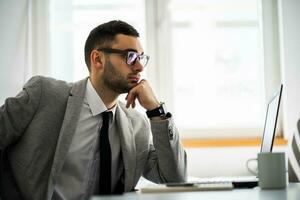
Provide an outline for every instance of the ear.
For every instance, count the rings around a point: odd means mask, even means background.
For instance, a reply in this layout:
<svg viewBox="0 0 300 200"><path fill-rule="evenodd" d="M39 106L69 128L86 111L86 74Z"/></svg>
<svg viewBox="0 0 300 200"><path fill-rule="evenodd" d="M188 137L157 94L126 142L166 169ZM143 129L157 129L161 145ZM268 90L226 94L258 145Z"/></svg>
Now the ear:
<svg viewBox="0 0 300 200"><path fill-rule="evenodd" d="M105 57L103 53L99 51L95 50L93 50L90 55L91 67L98 69L99 69L103 68L105 60Z"/></svg>

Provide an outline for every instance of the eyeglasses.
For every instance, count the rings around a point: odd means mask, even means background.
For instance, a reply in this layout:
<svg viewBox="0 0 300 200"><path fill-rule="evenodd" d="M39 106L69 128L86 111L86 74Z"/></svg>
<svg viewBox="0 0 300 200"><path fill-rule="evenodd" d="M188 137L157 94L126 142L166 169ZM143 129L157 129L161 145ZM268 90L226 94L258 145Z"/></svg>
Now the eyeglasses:
<svg viewBox="0 0 300 200"><path fill-rule="evenodd" d="M145 67L146 67L147 64L150 57L150 56L142 54L140 54L134 51L130 50L124 50L108 48L99 48L98 51L104 51L102 52L111 54L112 53L119 54L125 57L126 59L126 63L131 66L132 66L137 62L135 61L139 61L142 66Z"/></svg>

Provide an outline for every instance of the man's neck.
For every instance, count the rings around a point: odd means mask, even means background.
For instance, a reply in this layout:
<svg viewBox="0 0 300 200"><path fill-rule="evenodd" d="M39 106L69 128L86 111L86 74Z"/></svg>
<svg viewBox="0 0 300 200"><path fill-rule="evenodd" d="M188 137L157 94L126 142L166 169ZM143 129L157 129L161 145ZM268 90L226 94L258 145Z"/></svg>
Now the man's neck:
<svg viewBox="0 0 300 200"><path fill-rule="evenodd" d="M102 100L106 107L109 109L113 108L116 104L117 103L117 99L119 95L115 92L104 86L104 84L98 81L98 83L95 79L94 81L90 76L90 80L92 85L96 91L99 96Z"/></svg>

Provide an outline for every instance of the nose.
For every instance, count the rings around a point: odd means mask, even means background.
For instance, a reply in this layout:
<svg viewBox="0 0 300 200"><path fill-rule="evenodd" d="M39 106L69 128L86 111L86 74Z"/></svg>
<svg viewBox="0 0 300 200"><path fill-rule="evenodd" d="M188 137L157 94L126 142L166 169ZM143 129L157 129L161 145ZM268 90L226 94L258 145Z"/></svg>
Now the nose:
<svg viewBox="0 0 300 200"><path fill-rule="evenodd" d="M142 72L144 70L144 66L138 61L136 61L134 65L132 67L133 70L137 72Z"/></svg>

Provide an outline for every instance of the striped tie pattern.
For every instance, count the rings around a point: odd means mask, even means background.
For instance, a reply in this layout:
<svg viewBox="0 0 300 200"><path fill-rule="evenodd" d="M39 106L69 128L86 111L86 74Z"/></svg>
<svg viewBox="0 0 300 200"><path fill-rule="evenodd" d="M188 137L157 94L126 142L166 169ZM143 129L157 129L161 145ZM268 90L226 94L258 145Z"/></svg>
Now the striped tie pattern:
<svg viewBox="0 0 300 200"><path fill-rule="evenodd" d="M288 148L288 163L289 181L292 182L299 182L300 180L300 120L299 118L297 125L297 130L294 134Z"/></svg>

